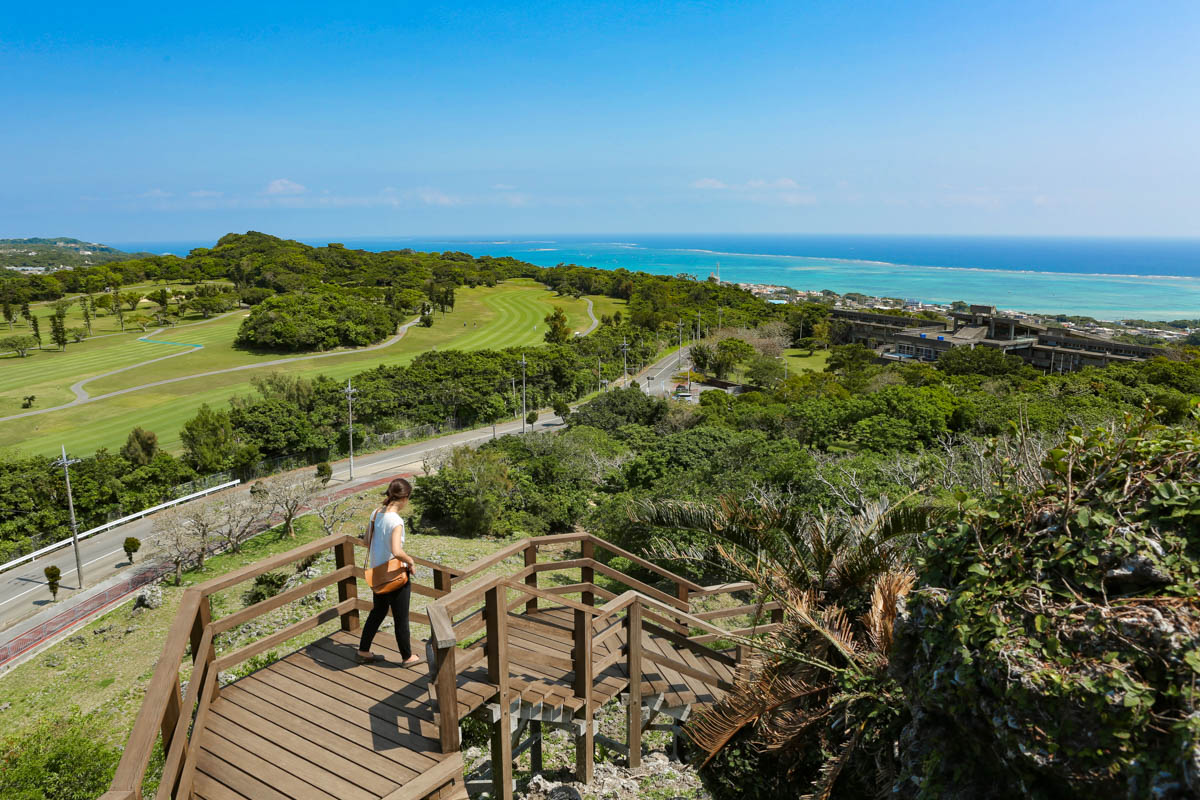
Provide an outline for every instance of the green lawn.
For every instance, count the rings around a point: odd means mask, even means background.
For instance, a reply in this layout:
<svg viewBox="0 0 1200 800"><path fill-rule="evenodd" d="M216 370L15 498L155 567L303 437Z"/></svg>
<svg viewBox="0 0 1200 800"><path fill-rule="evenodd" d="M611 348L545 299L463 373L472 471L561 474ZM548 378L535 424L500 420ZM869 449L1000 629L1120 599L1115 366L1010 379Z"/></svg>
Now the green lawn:
<svg viewBox="0 0 1200 800"><path fill-rule="evenodd" d="M829 350L818 350L809 355L809 350L789 349L784 351L787 359L789 375L804 371L820 372L824 370L829 357Z"/></svg>
<svg viewBox="0 0 1200 800"><path fill-rule="evenodd" d="M162 448L180 450L179 429L203 403L222 407L231 396L250 392L252 377L275 370L311 377L322 373L342 380L376 365L402 365L431 348L471 350L541 344L546 328L543 318L557 305L563 308L573 329L584 330L590 325L584 300L556 296L531 280L515 280L493 287L463 288L456 292L456 308L444 315L436 313L433 328L414 327L394 346L367 352L349 350L334 356L183 380L45 414L0 423L0 444L31 453L55 453L63 443L76 454L90 453L101 447L119 448L132 428L139 425L157 433ZM162 380L291 357L287 354L264 354L234 349L232 343L242 312L220 319L168 329L153 338L164 341L204 345L202 350L135 341L139 333L93 339L67 348L65 352L37 351L30 357L0 359L0 416L19 412L20 399L29 393L37 396L35 408L45 408L72 400L69 386L79 380L170 353L187 353L87 383L84 389L93 396ZM595 306L616 309L605 298Z"/></svg>

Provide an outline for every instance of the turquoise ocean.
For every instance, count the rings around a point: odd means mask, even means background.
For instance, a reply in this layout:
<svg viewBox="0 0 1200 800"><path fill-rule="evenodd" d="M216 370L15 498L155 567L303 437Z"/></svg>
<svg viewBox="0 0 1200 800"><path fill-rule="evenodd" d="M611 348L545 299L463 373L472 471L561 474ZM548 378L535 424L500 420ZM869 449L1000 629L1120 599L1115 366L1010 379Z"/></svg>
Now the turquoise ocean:
<svg viewBox="0 0 1200 800"><path fill-rule="evenodd" d="M721 280L782 285L807 290L830 290L942 303L958 300L1035 313L1081 315L1110 320L1137 318L1163 320L1200 318L1200 239L1077 238L661 234L606 235L587 236L299 238L314 246L337 240L350 247L376 251L408 248L427 251L459 251L477 255L509 256L544 266L571 263L608 269L622 268L661 274L689 274L702 279L719 270ZM185 255L191 248L212 246L213 242L129 242L113 244L123 249Z"/></svg>

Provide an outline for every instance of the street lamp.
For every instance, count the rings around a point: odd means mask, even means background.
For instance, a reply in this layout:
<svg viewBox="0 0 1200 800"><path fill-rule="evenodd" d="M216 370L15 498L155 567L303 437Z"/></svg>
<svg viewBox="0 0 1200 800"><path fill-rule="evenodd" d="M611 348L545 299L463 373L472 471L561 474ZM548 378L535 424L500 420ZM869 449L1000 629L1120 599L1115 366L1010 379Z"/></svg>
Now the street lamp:
<svg viewBox="0 0 1200 800"><path fill-rule="evenodd" d="M80 459L69 459L65 452L65 445L62 445L62 457L52 462L56 466L62 466L64 470L70 515L74 553L76 562L78 587L81 591L83 587L82 563L79 549L77 525L69 474L69 465L79 463Z"/></svg>
<svg viewBox="0 0 1200 800"><path fill-rule="evenodd" d="M348 407L349 433L349 476L350 480L354 480L354 461L353 438L354 433L353 426L353 397L357 391L352 386L351 379L348 379L344 393L347 397Z"/></svg>
<svg viewBox="0 0 1200 800"><path fill-rule="evenodd" d="M522 360L519 362L522 368L522 393L521 397L522 407L522 418L521 422L523 435L526 431L526 368L527 362L522 352Z"/></svg>

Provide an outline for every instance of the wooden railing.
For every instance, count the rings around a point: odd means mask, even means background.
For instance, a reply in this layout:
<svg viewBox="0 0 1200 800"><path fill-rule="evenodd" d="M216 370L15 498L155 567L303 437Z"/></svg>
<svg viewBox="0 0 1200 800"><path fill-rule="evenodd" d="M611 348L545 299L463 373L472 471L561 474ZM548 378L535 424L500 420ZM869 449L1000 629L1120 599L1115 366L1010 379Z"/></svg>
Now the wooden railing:
<svg viewBox="0 0 1200 800"><path fill-rule="evenodd" d="M511 798L512 741L509 735L511 706L523 687L509 672L507 627L535 625L509 613L523 606L533 612L542 600L573 611L570 659L546 653L524 652L521 658L573 673L573 694L583 702L574 715L585 722L577 742L577 779L590 782L593 768L594 677L624 660L629 678L629 709L629 742L641 742L641 681L646 661L721 690L731 689L730 684L695 660L687 663L643 650L641 640L643 630L703 657L735 665L739 659L706 646L717 639L740 640L739 657L747 635L776 629L782 613L778 603L748 605L719 611L691 613L691 599L753 590L753 584L739 583L705 587L591 535L579 533L525 539L504 548L457 577L458 586L428 606L431 685L435 691L440 742L444 753L460 749L457 685L460 674L484 660L498 710L492 752L494 797ZM674 586L674 596L611 567L593 557L597 548L627 559ZM766 610L773 615L770 624L730 632L713 624L711 620ZM579 542L582 557L538 563L538 548ZM537 579L542 572L580 569L580 582L541 589ZM525 566L508 574L486 579L470 579L522 552ZM626 644L600 659L593 654L624 630ZM596 572L628 588L620 596L594 583ZM459 648L482 630L487 630L485 647ZM630 746L629 764L636 767L640 761L640 748ZM527 628L543 636L555 636L544 626ZM569 599L568 594L580 594L580 601ZM596 597L608 601L597 608Z"/></svg>
<svg viewBox="0 0 1200 800"><path fill-rule="evenodd" d="M503 716L494 745L511 756L507 710L524 685L509 675L506 626L523 624L514 609L536 610L541 602L574 610L570 659L545 654L546 662L574 673L573 694L583 702L576 716L590 722L594 713L594 678L624 658L630 676L642 676L644 661L666 667L717 688L729 688L721 678L696 666L642 651L640 635L645 630L709 658L735 660L704 645L771 629L773 625L727 632L710 621L759 609L771 610L773 623L778 622L778 604L743 606L716 612L691 613L690 600L753 589L745 583L705 587L587 533L575 533L523 539L462 570L419 558L414 561L433 570L431 586L413 580L413 592L433 599L425 613L410 612L410 622L430 625L431 683L437 700L439 736L443 753L460 750L456 685L459 674L483 661ZM157 742L161 738L165 761L156 799L189 797L199 752L194 743L205 727L211 705L220 695L219 674L316 627L339 619L343 632L359 629L359 613L372 605L358 596L357 581L365 576L355 554L366 542L353 536L335 534L185 590L109 790L101 800L143 800L141 788ZM219 619L212 619L212 594L328 551L335 555L335 570ZM218 653L218 637L256 618L336 584L337 603L232 652ZM595 558L598 548L641 567L675 590L665 591L619 571ZM585 781L592 777L592 726L589 722L577 747L577 770ZM454 758L407 786L403 797L432 781L430 792L462 761ZM540 549L578 543L579 558L538 562ZM541 573L579 569L578 583L539 587ZM502 576L483 578L483 573L520 554L525 566ZM592 654L624 629L627 646L599 660ZM597 573L628 589L619 595L594 582ZM486 646L461 651L460 644L486 631ZM630 714L630 741L639 741L641 714ZM630 680L631 707L640 707L640 680ZM185 693L179 689L188 665L192 669ZM511 757L507 769L496 769L496 780L511 773ZM509 797L512 788L506 783L499 796ZM631 764L638 759L637 748L630 748Z"/></svg>
<svg viewBox="0 0 1200 800"><path fill-rule="evenodd" d="M186 590L165 642L109 791L101 800L142 800L142 784L157 741L161 738L165 759L156 799L190 797L198 752L192 743L205 727L211 703L220 696L219 674L318 626L340 619L341 630L352 631L359 629L359 611L369 611L372 604L358 597L357 580L365 576L356 558L356 548L365 548L364 540L351 536L335 534L243 568ZM212 620L212 595L264 574L332 550L335 558L335 570L219 619ZM263 615L336 584L337 604L228 653L218 654L217 637ZM432 586L413 581L413 592L437 599L448 593L454 578L462 574L459 570L416 557L415 562L433 570ZM181 695L180 686L189 651L191 671L186 693ZM409 620L423 625L425 616L412 613Z"/></svg>

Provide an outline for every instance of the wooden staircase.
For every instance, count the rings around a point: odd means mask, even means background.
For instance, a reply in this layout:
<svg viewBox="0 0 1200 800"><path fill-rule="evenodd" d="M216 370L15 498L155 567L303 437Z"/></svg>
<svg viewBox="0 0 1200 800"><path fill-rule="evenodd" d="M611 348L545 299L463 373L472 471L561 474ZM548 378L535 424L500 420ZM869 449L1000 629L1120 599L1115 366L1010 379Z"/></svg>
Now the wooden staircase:
<svg viewBox="0 0 1200 800"><path fill-rule="evenodd" d="M708 595L748 591L749 584L702 587L584 533L524 539L463 570L416 559L433 570L432 586L414 582L413 590L434 600L410 621L430 626L427 663L405 668L389 637L376 638L376 652L385 651L385 661L357 664L358 614L371 605L358 597L357 537L331 536L186 591L106 800L142 798L140 787L157 741L167 756L156 797L216 800L299 800L309 798L408 800L466 798L468 789L486 789L496 798L511 797L514 757L529 750L534 772L541 770L542 733L549 726L568 730L575 739L578 779L590 782L596 739L638 766L642 731L648 728L677 730L693 709L715 703L730 686L748 633L768 632L778 622L778 605L768 604L773 623L752 630L726 631L711 621L757 609L746 605L720 612L692 613L690 601ZM211 619L211 594L330 549L336 554L335 571L220 619ZM337 604L235 651L218 655L213 644L219 634L336 583ZM491 760L481 782L468 785L460 748L460 720L469 714L492 725ZM218 686L217 675L322 624L338 620L341 628L228 685ZM622 556L674 585L674 595L618 571L593 557L597 547ZM615 698L628 710L625 742L598 736L594 712ZM582 557L538 563L539 548L578 544ZM579 571L578 583L540 587L541 572ZM523 557L524 566L490 579L481 574L514 557ZM597 571L628 590L618 595L594 583ZM744 643L731 651L714 650L711 643L732 637ZM180 668L189 662L193 670L185 692L180 692Z"/></svg>

